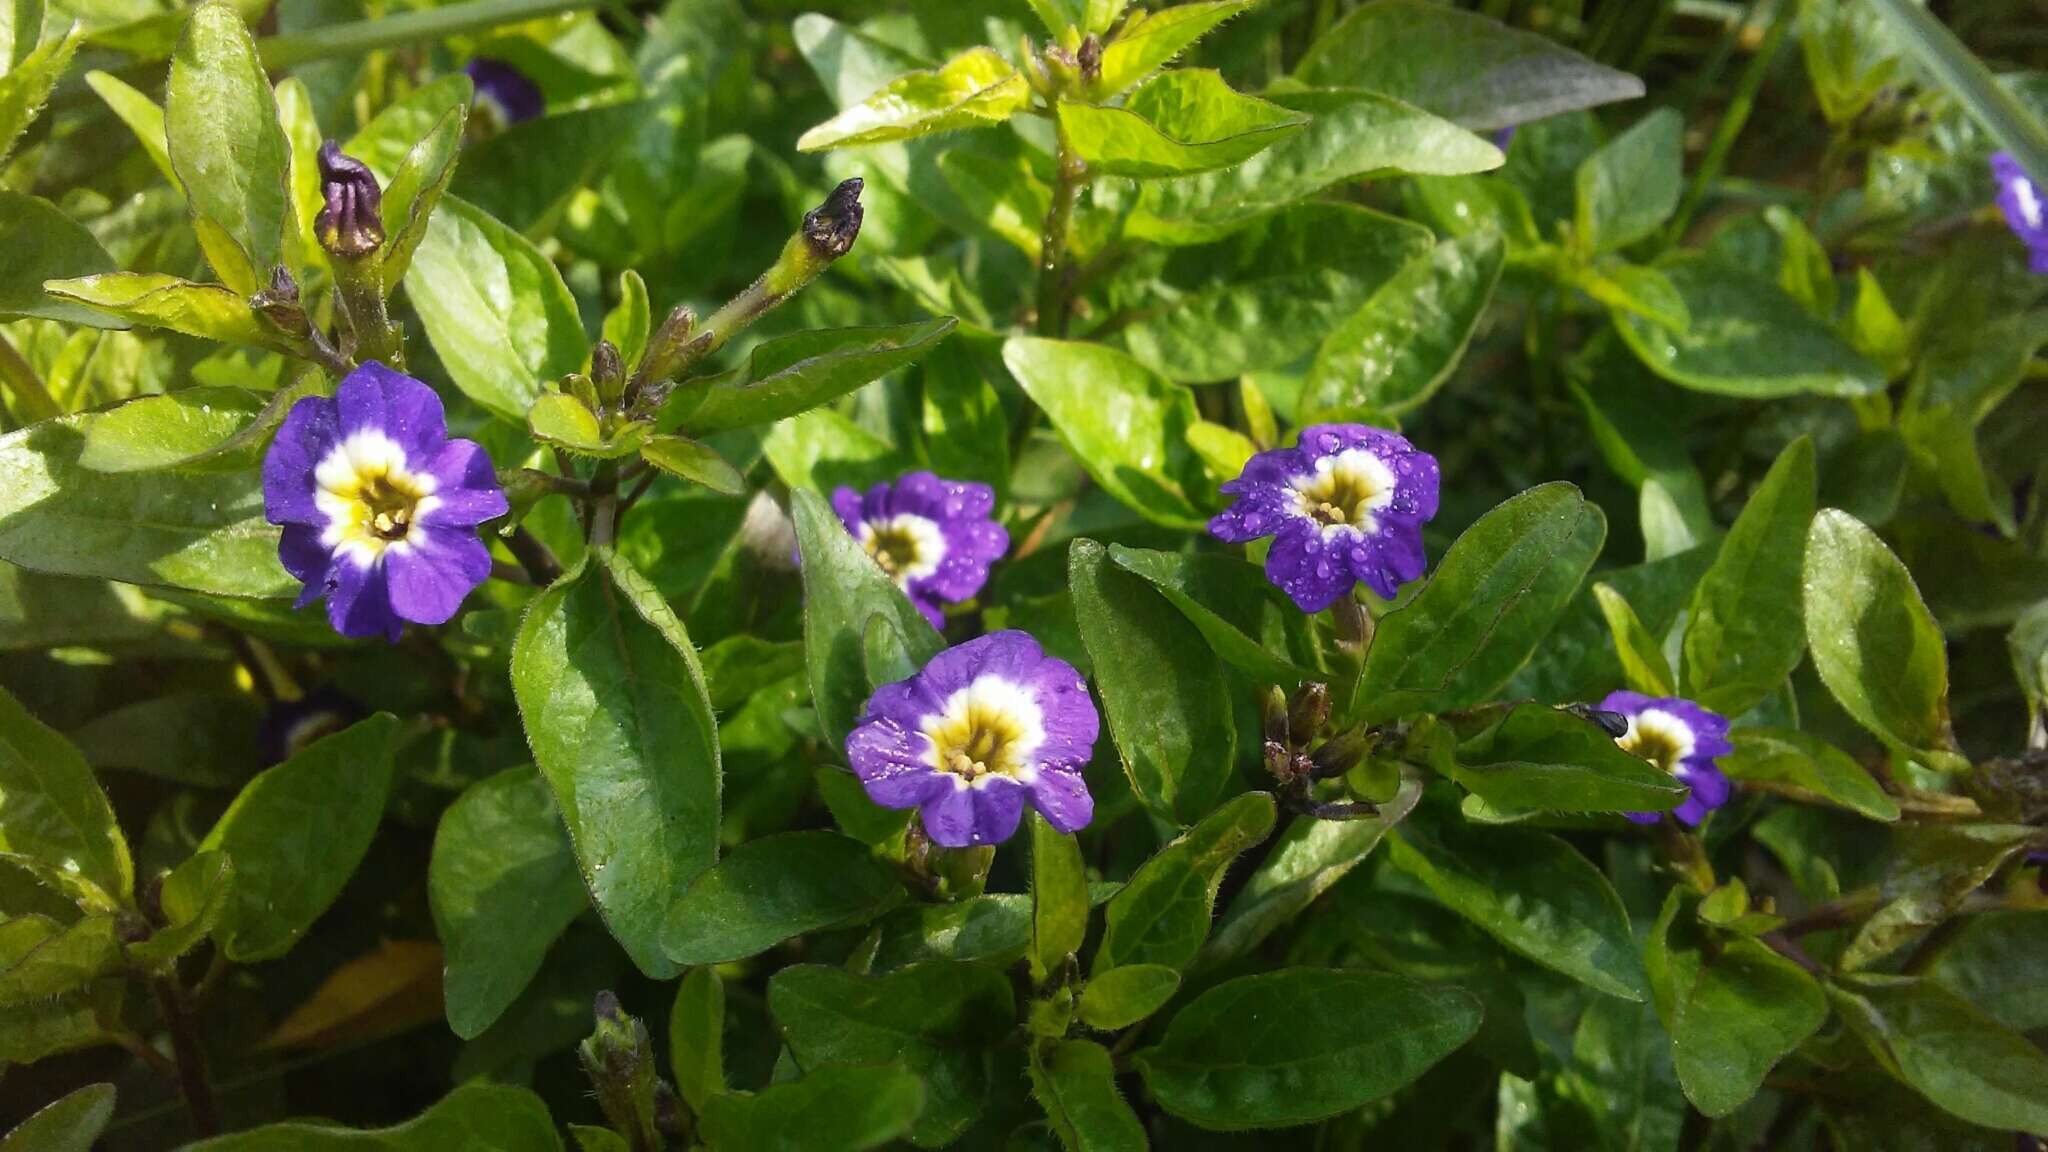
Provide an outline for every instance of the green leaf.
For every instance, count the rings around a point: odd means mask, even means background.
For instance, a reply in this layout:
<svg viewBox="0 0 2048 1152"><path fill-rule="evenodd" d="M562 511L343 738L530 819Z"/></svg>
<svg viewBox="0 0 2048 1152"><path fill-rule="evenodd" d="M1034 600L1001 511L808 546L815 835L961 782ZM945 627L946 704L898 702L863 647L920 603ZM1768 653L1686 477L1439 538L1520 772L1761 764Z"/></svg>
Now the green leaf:
<svg viewBox="0 0 2048 1152"><path fill-rule="evenodd" d="M1670 810L1685 799L1686 787L1666 772L1621 749L1602 728L1571 713L1539 703L1511 706L1504 718L1463 740L1437 767L1492 807L1506 812L1536 810L1630 812Z"/></svg>
<svg viewBox="0 0 2048 1152"><path fill-rule="evenodd" d="M526 415L526 425L533 436L547 445L578 455L614 460L639 451L647 427L644 423L627 424L608 436L595 413L584 399L566 392L544 392L535 398Z"/></svg>
<svg viewBox="0 0 2048 1152"><path fill-rule="evenodd" d="M800 151L813 152L839 147L912 139L926 134L999 124L1029 105L1031 88L1020 73L991 48L978 47L951 58L938 69L914 72L897 77L856 105L804 133L796 144Z"/></svg>
<svg viewBox="0 0 2048 1152"><path fill-rule="evenodd" d="M589 353L576 303L553 263L523 236L476 208L452 196L444 196L430 217L404 278L407 294L431 344L453 382L472 399L498 415L520 422L545 384L580 369Z"/></svg>
<svg viewBox="0 0 2048 1152"><path fill-rule="evenodd" d="M1176 297L1143 314L1120 334L1134 357L1176 382L1191 383L1227 379L1250 372L1280 370L1311 354L1325 334L1362 306L1413 257L1429 251L1430 234L1414 224L1356 206L1316 202L1294 206L1243 231L1227 244L1180 253L1164 269Z"/></svg>
<svg viewBox="0 0 2048 1152"><path fill-rule="evenodd" d="M1101 544L1083 538L1070 544L1068 571L1075 616L1120 761L1139 799L1157 814L1185 825L1209 811L1230 774L1236 739L1229 682L1198 629L1147 582L1111 564Z"/></svg>
<svg viewBox="0 0 2048 1152"><path fill-rule="evenodd" d="M1157 71L1202 37L1222 23L1252 8L1258 0L1206 0L1135 12L1106 46L1102 55L1100 76L1093 88L1103 96L1113 96Z"/></svg>
<svg viewBox="0 0 2048 1152"><path fill-rule="evenodd" d="M328 272L329 261L315 234L317 217L324 204L317 155L323 139L309 89L298 76L281 79L273 91L279 125L286 138L288 151L287 188L290 217L282 243L284 263L289 267Z"/></svg>
<svg viewBox="0 0 2048 1152"><path fill-rule="evenodd" d="M0 439L0 536L0 559L28 569L66 575L93 576L145 585L166 585L225 596L281 597L299 589L276 560L278 530L264 521L260 477L255 470L227 473L176 471L122 474L91 473L79 465L88 415L41 422Z"/></svg>
<svg viewBox="0 0 2048 1152"><path fill-rule="evenodd" d="M1970 415L1945 405L1906 412L1897 424L1917 471L1928 477L1959 516L1973 523L1991 523L2003 536L2011 537L2017 533L2010 491L1997 489L1979 449L1977 428Z"/></svg>
<svg viewBox="0 0 2048 1152"><path fill-rule="evenodd" d="M637 126L666 114L649 101L624 101L560 111L515 124L466 148L452 190L464 199L528 236L543 236L554 229L570 199L597 176L622 148L632 143Z"/></svg>
<svg viewBox="0 0 2048 1152"><path fill-rule="evenodd" d="M692 381L679 388L660 416L662 430L680 429L698 435L778 421L826 403L919 360L954 330L957 322L949 316L900 325L807 331L765 341L754 348L747 365L702 381Z"/></svg>
<svg viewBox="0 0 2048 1152"><path fill-rule="evenodd" d="M2048 909L1990 911L1964 918L1924 970L1924 974L2017 1031L2034 1031L2048 1025Z"/></svg>
<svg viewBox="0 0 2048 1152"><path fill-rule="evenodd" d="M1788 295L1802 304L1811 315L1824 323L1832 323L1836 314L1839 296L1831 259L1825 247L1812 233L1801 218L1782 205L1774 205L1764 211L1764 222L1776 233L1783 250L1779 261L1778 282ZM1863 351L1854 329L1846 332L1852 345ZM1875 294L1883 311L1890 311L1879 287ZM1871 275L1866 268L1858 270L1865 278Z"/></svg>
<svg viewBox="0 0 2048 1152"><path fill-rule="evenodd" d="M1415 711L1469 707L1490 698L1530 656L1562 614L1599 551L1605 536L1605 516L1569 483L1553 482L1525 491L1491 510L1458 538L1418 595L1381 619L1352 700L1355 717L1376 723Z"/></svg>
<svg viewBox="0 0 2048 1152"><path fill-rule="evenodd" d="M1879 893L1885 902L1859 927L1836 961L1839 969L1846 971L1869 967L1959 914L1971 894L1991 880L2000 868L2030 846L2038 834L2028 826L1982 822L1963 824L1900 825L1891 832L1892 853Z"/></svg>
<svg viewBox="0 0 2048 1152"><path fill-rule="evenodd" d="M1874 0L1873 9L1886 20L1904 48L1987 129L2002 148L2012 153L2035 182L2048 181L2048 127L1934 16L1917 5L1897 0Z"/></svg>
<svg viewBox="0 0 2048 1152"><path fill-rule="evenodd" d="M636 369L644 352L653 323L648 291L643 280L636 271L628 269L620 273L618 284L619 303L605 315L602 325L603 338L611 341L618 350L625 369L629 373Z"/></svg>
<svg viewBox="0 0 2048 1152"><path fill-rule="evenodd" d="M1885 15L1880 5L1856 3L1852 0L1802 0L1798 7L1798 34L1806 69L1825 120L1832 125L1846 125L1864 112L1884 89L1897 81L1901 63L1895 38L1887 32Z"/></svg>
<svg viewBox="0 0 2048 1152"><path fill-rule="evenodd" d="M387 294L395 290L404 279L416 251L427 232L431 218L452 180L466 122L467 104L447 110L393 168L381 201L381 214L386 240L380 256L383 282Z"/></svg>
<svg viewBox="0 0 2048 1152"><path fill-rule="evenodd" d="M707 1101L727 1092L723 1053L724 1020L726 1014L724 984L713 967L693 968L680 983L671 1013L669 1033L672 1071L678 1092L692 1111L703 1115Z"/></svg>
<svg viewBox="0 0 2048 1152"><path fill-rule="evenodd" d="M1660 377L1698 391L1751 399L1766 399L1802 394L1842 397L1864 396L1884 389L1885 373L1855 352L1833 329L1818 322L1773 283L1705 258L1689 256L1670 259L1658 265L1682 300L1690 323L1682 334L1636 315L1616 315L1615 326L1636 356Z"/></svg>
<svg viewBox="0 0 2048 1152"><path fill-rule="evenodd" d="M702 1136L716 1152L753 1152L772 1148L781 1152L852 1152L881 1147L910 1133L924 1105L926 1092L917 1077L895 1066L872 1067L821 1067L794 1081L773 1084L758 1093L724 1093L706 1100L701 1110Z"/></svg>
<svg viewBox="0 0 2048 1152"><path fill-rule="evenodd" d="M794 937L832 927L867 923L900 902L905 894L895 875L862 843L830 831L788 832L747 842L698 876L669 908L662 946L671 959L683 966L725 963L750 957Z"/></svg>
<svg viewBox="0 0 2048 1152"><path fill-rule="evenodd" d="M21 64L38 45L44 27L45 9L42 0L11 0L5 7L0 7L0 75L4 75Z"/></svg>
<svg viewBox="0 0 2048 1152"><path fill-rule="evenodd" d="M980 1113L992 1079L991 1054L985 1046L1015 1025L1014 1003L1008 981L998 969L969 963L927 962L881 976L859 976L831 966L797 965L781 969L769 979L768 1004L798 1065L812 1073L825 1066L898 1063L924 1080L925 1106L908 1138L921 1147L940 1147L959 1137Z"/></svg>
<svg viewBox="0 0 2048 1152"><path fill-rule="evenodd" d="M1122 965L1149 964L1185 970L1209 933L1216 894L1231 860L1270 834L1276 813L1273 799L1265 793L1245 793L1226 803L1144 863L1107 906L1105 928L1092 965L1097 976Z"/></svg>
<svg viewBox="0 0 2048 1152"><path fill-rule="evenodd" d="M226 909L233 882L233 864L225 853L201 851L192 856L164 877L157 897L165 923L147 939L128 946L128 956L133 963L165 969L211 934Z"/></svg>
<svg viewBox="0 0 2048 1152"><path fill-rule="evenodd" d="M1647 987L1622 901L1604 876L1567 843L1547 833L1515 827L1472 827L1456 821L1428 830L1411 820L1396 830L1389 842L1391 863L1418 879L1438 899L1517 953L1611 996L1643 1000Z"/></svg>
<svg viewBox="0 0 2048 1152"><path fill-rule="evenodd" d="M1648 114L1583 161L1575 173L1576 206L1574 243L1588 251L1604 252L1622 248L1656 233L1676 209L1683 184L1683 117L1675 108L1660 108Z"/></svg>
<svg viewBox="0 0 2048 1152"><path fill-rule="evenodd" d="M1185 435L1199 419L1191 392L1158 376L1125 353L1093 343L1017 337L1004 343L1003 361L1024 391L1042 410L1093 479L1124 504L1154 522L1183 529L1198 529L1207 523L1201 506L1208 493L1208 481Z"/></svg>
<svg viewBox="0 0 2048 1152"><path fill-rule="evenodd" d="M1415 104L1476 131L1490 131L1643 95L1644 84L1635 77L1589 60L1546 36L1505 26L1491 18L1419 0L1376 0L1359 8L1315 41L1296 70L1296 78L1307 84L1368 89Z"/></svg>
<svg viewBox="0 0 2048 1152"><path fill-rule="evenodd" d="M747 488L744 476L709 445L681 437L657 435L649 438L641 447L642 458L665 473L727 495L745 495Z"/></svg>
<svg viewBox="0 0 2048 1152"><path fill-rule="evenodd" d="M612 1129L590 1125L568 1124L568 1130L575 1141L578 1152L632 1152L625 1138Z"/></svg>
<svg viewBox="0 0 2048 1152"><path fill-rule="evenodd" d="M0 70L0 161L6 160L23 134L41 111L52 90L69 67L82 38L75 26L63 35L36 44L11 70Z"/></svg>
<svg viewBox="0 0 2048 1152"><path fill-rule="evenodd" d="M1803 568L1806 634L1817 673L1844 710L1875 735L1910 750L1937 751L1951 748L1947 710L1948 669L1943 637L1905 566L1868 527L1840 510L1823 509L1812 521Z"/></svg>
<svg viewBox="0 0 2048 1152"><path fill-rule="evenodd" d="M1424 404L1455 370L1498 281L1505 262L1505 246L1498 233L1488 231L1440 241L1433 248L1414 257L1374 292L1361 308L1325 337L1318 349L1299 406L1305 423L1315 414L1361 408L1393 416Z"/></svg>
<svg viewBox="0 0 2048 1152"><path fill-rule="evenodd" d="M31 715L16 698L0 688L0 854L26 866L88 906L111 911L129 904L135 874L129 850L107 799L83 757L66 739Z"/></svg>
<svg viewBox="0 0 2048 1152"><path fill-rule="evenodd" d="M45 293L44 282L92 276L116 270L116 265L92 234L48 201L11 191L0 190L0 247L10 255L4 269L0 269L0 317L15 318L30 317L98 327L109 326L103 314Z"/></svg>
<svg viewBox="0 0 2048 1152"><path fill-rule="evenodd" d="M1805 635L1801 623L1801 579L1807 532L1816 508L1816 465L1812 440L1803 436L1788 446L1756 489L1721 544L1715 560L1693 592L1683 644L1683 694L1711 710L1733 718L1749 710L1779 688L1803 656Z"/></svg>
<svg viewBox="0 0 2048 1152"><path fill-rule="evenodd" d="M1090 1027L1104 1031L1117 1031L1143 1021L1164 1006L1179 988L1181 976L1175 968L1159 964L1131 964L1110 969L1089 979L1084 986L1078 1005L1078 1016Z"/></svg>
<svg viewBox="0 0 2048 1152"><path fill-rule="evenodd" d="M1418 175L1460 175L1497 168L1503 155L1487 141L1447 121L1401 101L1370 91L1325 88L1268 93L1271 104L1311 117L1309 126L1230 169L1148 182L1126 230L1130 237L1178 244L1205 243L1259 215L1281 209L1336 184L1396 172Z"/></svg>
<svg viewBox="0 0 2048 1152"><path fill-rule="evenodd" d="M113 913L94 913L68 925L43 924L40 917L9 922L23 930L32 925L39 938L0 970L0 1005L18 1006L79 992L119 968L122 954Z"/></svg>
<svg viewBox="0 0 2048 1152"><path fill-rule="evenodd" d="M116 1093L112 1084L92 1084L76 1090L41 1108L0 1139L0 1152L90 1152L114 1114Z"/></svg>
<svg viewBox="0 0 2048 1152"><path fill-rule="evenodd" d="M1388 832L1413 810L1423 791L1419 778L1403 777L1393 797L1379 804L1379 815L1358 820L1330 821L1301 817L1292 821L1260 865L1240 889L1218 923L1200 958L1204 966L1223 964L1243 956L1303 912L1367 858Z"/></svg>
<svg viewBox="0 0 2048 1152"><path fill-rule="evenodd" d="M1897 821L1901 809L1862 765L1849 755L1818 737L1790 729L1766 728L1738 728L1731 733L1735 751L1717 762L1722 771L1734 781L1787 786L1801 790L1823 801L1882 822Z"/></svg>
<svg viewBox="0 0 2048 1152"><path fill-rule="evenodd" d="M1031 866L1030 881L1032 905L1030 963L1034 981L1041 983L1063 966L1069 956L1080 951L1087 931L1090 907L1085 861L1078 843L1072 835L1058 832L1035 811L1028 817L1031 843Z"/></svg>
<svg viewBox="0 0 2048 1152"><path fill-rule="evenodd" d="M500 1152L560 1152L562 1144L544 1102L527 1088L473 1081L459 1086L420 1116L390 1128L352 1131L323 1122L292 1122L273 1124L185 1145L186 1152L448 1152L455 1149Z"/></svg>
<svg viewBox="0 0 2048 1152"><path fill-rule="evenodd" d="M1631 689L1653 696L1668 697L1676 694L1675 681L1658 639L1652 635L1620 592L1607 583L1595 582L1592 590L1611 633L1627 684Z"/></svg>
<svg viewBox="0 0 2048 1152"><path fill-rule="evenodd" d="M1120 1094L1115 1081L1115 1068L1109 1051L1096 1043L1079 1039L1062 1041L1048 1051L1032 1053L1031 1074L1034 1094L1067 1152L1144 1152L1149 1147L1143 1125Z"/></svg>
<svg viewBox="0 0 2048 1152"><path fill-rule="evenodd" d="M1292 685L1310 677L1311 672L1294 662L1293 656L1313 652L1303 615L1274 588L1258 567L1222 553L1173 553L1136 549L1112 543L1108 555L1116 565L1146 580L1184 614L1220 658L1259 680Z"/></svg>
<svg viewBox="0 0 2048 1152"><path fill-rule="evenodd" d="M1307 117L1259 99L1235 92L1213 70L1181 69L1162 74L1134 91L1120 108L1063 102L1058 105L1059 120L1076 154L1097 174L1141 178L1188 175L1238 164L1307 126Z"/></svg>
<svg viewBox="0 0 2048 1152"><path fill-rule="evenodd" d="M834 747L842 747L874 689L865 672L864 647L868 621L877 616L894 624L907 642L910 655L920 667L945 648L944 641L903 593L845 530L839 519L816 493L800 490L791 493L791 510L803 563L804 593L804 636L810 686L819 721Z"/></svg>
<svg viewBox="0 0 2048 1152"><path fill-rule="evenodd" d="M241 297L253 294L266 286L271 270L283 263L284 237L296 228L289 192L290 145L278 120L278 110L254 43L234 6L211 1L194 7L171 61L165 108L170 159L183 187L203 251L223 283Z"/></svg>
<svg viewBox="0 0 2048 1152"><path fill-rule="evenodd" d="M1291 1126L1347 1112L1400 1089L1464 1044L1477 1030L1482 1016L1477 999L1460 989L1430 985L1394 976L1356 971L1293 968L1231 980L1208 990L1176 1015L1159 1044L1136 1053L1134 1062L1164 1109L1200 1127L1217 1130Z"/></svg>
<svg viewBox="0 0 2048 1152"><path fill-rule="evenodd" d="M169 158L164 111L152 98L109 73L101 71L89 71L84 78L86 83L130 130L158 170L182 197L182 187Z"/></svg>
<svg viewBox="0 0 2048 1152"><path fill-rule="evenodd" d="M139 397L84 419L85 444L78 457L79 466L93 472L126 473L189 465L198 460L215 458L216 450L247 428L264 405L262 398L240 389L201 386L161 395ZM259 465L254 453L240 453L218 464L234 468L250 468Z"/></svg>
<svg viewBox="0 0 2048 1152"><path fill-rule="evenodd" d="M260 774L244 788L201 843L201 851L223 851L236 865L236 877L214 936L230 958L243 963L282 956L334 902L370 847L391 789L398 724L394 716L380 714L310 744L283 763Z"/></svg>
<svg viewBox="0 0 2048 1152"><path fill-rule="evenodd" d="M1667 275L1652 266L1630 264L1612 256L1604 256L1591 263L1568 265L1558 270L1561 277L1619 315L1627 314L1673 331L1683 332L1689 330L1691 319L1686 303Z"/></svg>
<svg viewBox="0 0 2048 1152"><path fill-rule="evenodd" d="M392 177L418 143L428 138L449 113L470 106L474 95L473 82L465 72L455 71L441 75L386 105L342 147L345 153L362 161L382 177Z"/></svg>
<svg viewBox="0 0 2048 1152"><path fill-rule="evenodd" d="M1973 1123L2002 1130L2048 1131L2048 1056L2021 1035L2008 1030L1968 1002L1933 983L1908 977L1863 976L1849 979L1829 989L1835 1007L1884 1068L1940 1108Z"/></svg>
<svg viewBox="0 0 2048 1152"><path fill-rule="evenodd" d="M657 592L623 558L612 554L586 563L533 599L512 651L513 688L534 758L553 790L586 887L602 919L643 973L663 980L680 970L661 949L664 920L677 892L716 860L721 778L717 729L693 646L683 626Z"/></svg>
<svg viewBox="0 0 2048 1152"><path fill-rule="evenodd" d="M474 1039L505 1012L534 978L553 943L589 903L547 782L531 767L519 767L471 784L443 813L436 832L426 881L437 933L445 953L443 991L450 1028L463 1039Z"/></svg>
<svg viewBox="0 0 2048 1152"><path fill-rule="evenodd" d="M75 279L46 281L44 287L52 297L81 304L124 321L231 344L265 345L275 340L240 294L218 284L201 284L158 273L107 272Z"/></svg>

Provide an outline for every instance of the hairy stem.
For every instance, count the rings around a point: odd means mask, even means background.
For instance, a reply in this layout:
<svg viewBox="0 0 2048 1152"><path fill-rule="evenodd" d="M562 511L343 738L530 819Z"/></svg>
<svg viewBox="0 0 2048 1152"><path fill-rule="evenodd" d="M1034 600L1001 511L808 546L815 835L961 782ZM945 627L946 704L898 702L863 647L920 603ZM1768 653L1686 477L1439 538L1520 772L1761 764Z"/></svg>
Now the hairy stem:
<svg viewBox="0 0 2048 1152"><path fill-rule="evenodd" d="M503 538L506 546L536 586L546 587L562 576L562 566L549 548L524 527L519 527Z"/></svg>
<svg viewBox="0 0 2048 1152"><path fill-rule="evenodd" d="M180 1089L195 1130L202 1138L219 1134L220 1127L211 1088L208 1080L204 1053L185 1004L183 992L171 978L159 978L152 981L152 986L163 1022L170 1036Z"/></svg>

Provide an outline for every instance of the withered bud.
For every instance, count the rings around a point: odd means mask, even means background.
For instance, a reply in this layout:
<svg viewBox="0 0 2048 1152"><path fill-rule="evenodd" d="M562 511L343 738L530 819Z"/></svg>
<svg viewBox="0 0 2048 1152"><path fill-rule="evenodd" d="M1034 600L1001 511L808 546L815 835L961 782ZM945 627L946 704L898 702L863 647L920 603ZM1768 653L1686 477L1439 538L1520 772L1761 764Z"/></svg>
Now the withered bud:
<svg viewBox="0 0 2048 1152"><path fill-rule="evenodd" d="M860 177L844 180L827 197L822 204L805 215L802 222L802 232L815 253L825 260L836 260L851 249L859 233L864 213L859 199L865 183Z"/></svg>
<svg viewBox="0 0 2048 1152"><path fill-rule="evenodd" d="M1103 50L1102 44L1098 37L1091 34L1084 39L1076 56L1081 78L1085 83L1092 84L1100 79Z"/></svg>
<svg viewBox="0 0 2048 1152"><path fill-rule="evenodd" d="M610 340L600 339L593 348L590 375L598 395L608 403L617 400L623 391L625 374L624 362L618 349Z"/></svg>
<svg viewBox="0 0 2048 1152"><path fill-rule="evenodd" d="M337 141L327 140L317 154L324 204L316 218L316 233L324 249L335 256L348 260L359 260L372 254L380 248L385 238L381 217L381 191L373 174L363 163L343 153Z"/></svg>
<svg viewBox="0 0 2048 1152"><path fill-rule="evenodd" d="M300 301L300 289L290 271L282 264L272 269L268 286L251 297L249 303L252 308L282 330L295 333L307 331L308 322Z"/></svg>

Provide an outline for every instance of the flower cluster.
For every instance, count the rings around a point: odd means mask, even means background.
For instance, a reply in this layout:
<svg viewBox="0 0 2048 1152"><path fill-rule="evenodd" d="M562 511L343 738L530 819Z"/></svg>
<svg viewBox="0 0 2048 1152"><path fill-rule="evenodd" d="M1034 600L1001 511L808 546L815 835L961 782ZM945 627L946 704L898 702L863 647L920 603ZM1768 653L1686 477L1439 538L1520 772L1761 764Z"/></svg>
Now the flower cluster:
<svg viewBox="0 0 2048 1152"><path fill-rule="evenodd" d="M862 493L844 485L834 492L831 504L847 529L935 627L944 626L943 604L966 601L976 595L988 579L990 564L1008 551L1009 533L992 519L994 492L987 484L947 480L925 470L905 474L893 483L878 483Z"/></svg>
<svg viewBox="0 0 2048 1152"><path fill-rule="evenodd" d="M1020 631L999 631L971 640L939 654L910 679L878 688L845 746L850 763L871 799L887 808L916 808L932 842L949 848L996 844L1015 833L1027 802L1060 832L1073 832L1089 823L1094 808L1081 771L1091 756L1101 723L1082 676L1068 663L1044 653L1036 639Z"/></svg>
<svg viewBox="0 0 2048 1152"><path fill-rule="evenodd" d="M1616 741L1621 747L1659 767L1690 787L1690 796L1672 812L1684 824L1697 826L1711 810L1726 804L1733 788L1716 763L1717 758L1733 752L1727 719L1683 698L1655 698L1631 691L1617 691L1604 698L1599 707L1627 718L1627 729ZM1646 824L1656 823L1661 813L1629 813L1630 820Z"/></svg>
<svg viewBox="0 0 2048 1152"><path fill-rule="evenodd" d="M1997 188L1996 201L2011 229L2026 246L2029 253L2029 266L2034 273L2048 274L2048 207L2041 190L2012 155L2000 151L1991 158L1991 168Z"/></svg>
<svg viewBox="0 0 2048 1152"><path fill-rule="evenodd" d="M404 622L439 624L451 619L468 593L490 574L491 560L475 528L509 510L487 454L473 441L448 438L442 401L428 385L372 361L346 375L332 398L306 397L293 405L262 463L266 518L283 527L279 553L284 567L304 584L300 607L324 596L333 628L347 636L398 638Z"/></svg>
<svg viewBox="0 0 2048 1152"><path fill-rule="evenodd" d="M1426 566L1421 527L1438 509L1439 473L1437 461L1397 433L1358 424L1314 425L1301 431L1297 447L1258 452L1222 491L1236 497L1233 505L1208 523L1211 534L1234 544L1273 535L1266 566L1268 577L1305 612L1318 612L1349 595L1360 581L1383 599L1393 599L1401 585L1422 575Z"/></svg>

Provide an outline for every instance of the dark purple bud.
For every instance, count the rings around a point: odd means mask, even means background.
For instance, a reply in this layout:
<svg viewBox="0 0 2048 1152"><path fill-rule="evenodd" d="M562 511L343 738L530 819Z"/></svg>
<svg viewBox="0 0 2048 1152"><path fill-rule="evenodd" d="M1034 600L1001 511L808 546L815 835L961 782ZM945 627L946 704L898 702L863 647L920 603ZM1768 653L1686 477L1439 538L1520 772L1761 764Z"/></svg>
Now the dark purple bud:
<svg viewBox="0 0 2048 1152"><path fill-rule="evenodd" d="M301 304L299 287L289 270L281 264L273 268L268 286L251 297L249 302L252 308L282 330L301 335L308 330L308 321Z"/></svg>
<svg viewBox="0 0 2048 1152"><path fill-rule="evenodd" d="M336 141L328 140L321 147L318 158L324 204L316 219L316 233L323 247L331 254L349 260L359 260L377 251L385 239L381 216L381 191L373 174L363 163L343 153Z"/></svg>
<svg viewBox="0 0 2048 1152"><path fill-rule="evenodd" d="M858 235L863 219L863 209L859 199L865 182L857 177L841 182L819 207L808 212L803 219L802 232L815 253L826 260L835 260L851 249Z"/></svg>
<svg viewBox="0 0 2048 1152"><path fill-rule="evenodd" d="M537 118L543 114L545 107L544 95L533 81L511 64L490 57L474 57L464 67L474 84L476 104L486 109L505 126Z"/></svg>

